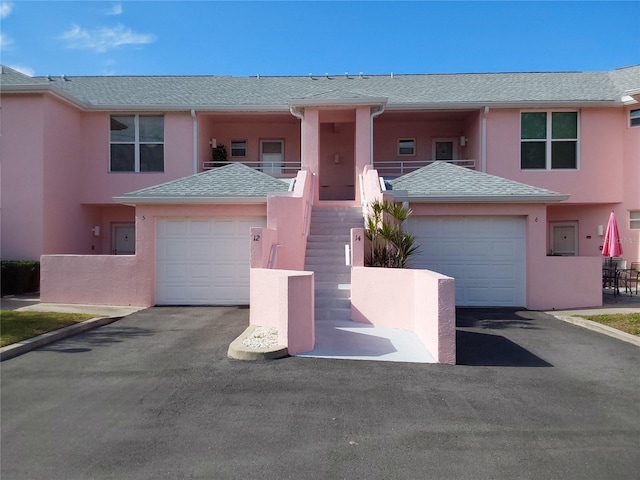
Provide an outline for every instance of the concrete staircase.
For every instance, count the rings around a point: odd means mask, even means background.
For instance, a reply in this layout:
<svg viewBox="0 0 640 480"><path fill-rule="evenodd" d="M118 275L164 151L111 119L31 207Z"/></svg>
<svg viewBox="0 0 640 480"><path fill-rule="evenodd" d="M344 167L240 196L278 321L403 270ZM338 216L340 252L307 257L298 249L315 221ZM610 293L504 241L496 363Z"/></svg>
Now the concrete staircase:
<svg viewBox="0 0 640 480"><path fill-rule="evenodd" d="M345 265L345 245L350 244L350 228L363 228L364 224L361 207L314 207L312 211L310 233L308 238L305 262L305 270L315 272L315 321L346 320L351 320L351 305L350 301L351 281L350 266Z"/></svg>

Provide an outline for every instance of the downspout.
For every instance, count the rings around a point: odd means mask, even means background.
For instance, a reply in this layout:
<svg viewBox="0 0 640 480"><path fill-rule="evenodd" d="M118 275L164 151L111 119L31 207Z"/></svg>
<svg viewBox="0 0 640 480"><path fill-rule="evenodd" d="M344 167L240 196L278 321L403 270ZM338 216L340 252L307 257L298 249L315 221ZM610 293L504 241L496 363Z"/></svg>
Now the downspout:
<svg viewBox="0 0 640 480"><path fill-rule="evenodd" d="M486 172L486 163L487 143L486 139L487 135L487 129L486 118L490 110L488 106L485 106L482 114L481 123L481 134L480 171L482 172Z"/></svg>
<svg viewBox="0 0 640 480"><path fill-rule="evenodd" d="M302 167L304 156L304 150L305 146L304 139L304 117L303 112L304 112L303 108L299 107L290 106L290 113L301 121L301 167Z"/></svg>
<svg viewBox="0 0 640 480"><path fill-rule="evenodd" d="M198 173L198 148L197 150L198 142L198 123L196 114L195 109L191 109L191 113L193 128L193 172L194 174Z"/></svg>
<svg viewBox="0 0 640 480"><path fill-rule="evenodd" d="M378 116L382 114L385 110L385 104L380 104L382 105L372 107L372 111L370 115L370 165L373 166L373 119Z"/></svg>

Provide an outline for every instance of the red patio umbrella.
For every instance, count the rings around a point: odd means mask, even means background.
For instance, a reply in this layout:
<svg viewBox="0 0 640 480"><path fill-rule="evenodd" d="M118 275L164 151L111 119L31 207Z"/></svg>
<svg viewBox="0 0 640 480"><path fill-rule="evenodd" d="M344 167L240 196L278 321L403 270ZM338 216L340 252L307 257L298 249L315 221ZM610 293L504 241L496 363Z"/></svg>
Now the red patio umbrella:
<svg viewBox="0 0 640 480"><path fill-rule="evenodd" d="M614 212L612 211L607 225L602 252L602 256L615 257L622 255L623 251L621 245L619 233L616 218Z"/></svg>

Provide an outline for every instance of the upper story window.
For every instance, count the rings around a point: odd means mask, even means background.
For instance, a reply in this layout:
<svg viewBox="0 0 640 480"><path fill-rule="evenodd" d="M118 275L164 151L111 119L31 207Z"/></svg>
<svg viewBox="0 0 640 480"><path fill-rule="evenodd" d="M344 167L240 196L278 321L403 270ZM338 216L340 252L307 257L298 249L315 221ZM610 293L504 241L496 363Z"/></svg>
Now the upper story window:
<svg viewBox="0 0 640 480"><path fill-rule="evenodd" d="M112 115L110 121L110 172L164 172L164 116L127 115Z"/></svg>
<svg viewBox="0 0 640 480"><path fill-rule="evenodd" d="M414 156L416 151L416 143L415 139L404 138L398 140L398 156Z"/></svg>
<svg viewBox="0 0 640 480"><path fill-rule="evenodd" d="M640 210L631 210L629 218L630 218L629 227L630 229L635 230L640 230Z"/></svg>
<svg viewBox="0 0 640 480"><path fill-rule="evenodd" d="M541 170L560 169L576 169L578 164L578 112L521 112L521 169L537 169Z"/></svg>
<svg viewBox="0 0 640 480"><path fill-rule="evenodd" d="M630 110L630 125L631 127L635 127L640 126L640 109Z"/></svg>
<svg viewBox="0 0 640 480"><path fill-rule="evenodd" d="M246 157L247 141L245 140L231 140L230 145L231 153L231 157Z"/></svg>

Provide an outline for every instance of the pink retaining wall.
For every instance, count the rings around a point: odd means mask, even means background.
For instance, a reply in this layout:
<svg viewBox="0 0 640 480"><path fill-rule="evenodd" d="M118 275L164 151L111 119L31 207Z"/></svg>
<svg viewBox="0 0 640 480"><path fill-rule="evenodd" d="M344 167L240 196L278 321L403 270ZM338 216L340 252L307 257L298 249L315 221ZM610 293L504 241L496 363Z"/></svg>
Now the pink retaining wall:
<svg viewBox="0 0 640 480"><path fill-rule="evenodd" d="M528 282L527 289L528 299L527 308L534 310L550 310L594 307L602 305L602 285L601 281L602 257L550 257L544 256L536 260L536 267L537 275Z"/></svg>
<svg viewBox="0 0 640 480"><path fill-rule="evenodd" d="M154 278L146 278L145 272L140 270L140 263L135 256L107 256L93 255L89 256L71 255L46 255L41 257L41 274L40 297L42 303L60 303L135 306L152 306L152 301Z"/></svg>
<svg viewBox="0 0 640 480"><path fill-rule="evenodd" d="M377 326L407 330L415 332L428 350L439 363L455 364L456 347L455 332L455 286L454 279L437 273L425 270L395 269L364 267L353 267L351 277L352 320Z"/></svg>
<svg viewBox="0 0 640 480"><path fill-rule="evenodd" d="M250 325L277 328L280 343L286 345L290 354L294 354L313 350L315 342L314 309L314 273L310 272L252 268L250 276Z"/></svg>

